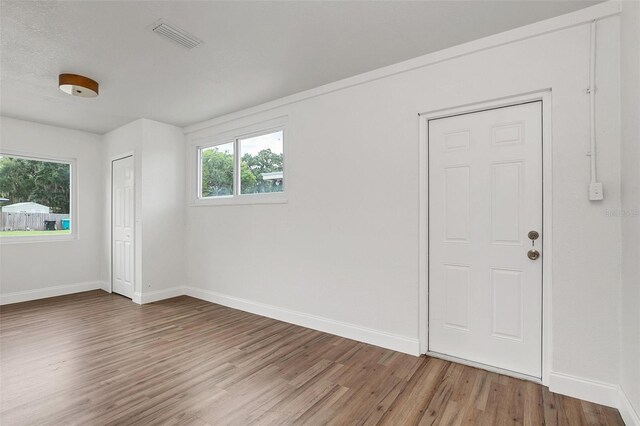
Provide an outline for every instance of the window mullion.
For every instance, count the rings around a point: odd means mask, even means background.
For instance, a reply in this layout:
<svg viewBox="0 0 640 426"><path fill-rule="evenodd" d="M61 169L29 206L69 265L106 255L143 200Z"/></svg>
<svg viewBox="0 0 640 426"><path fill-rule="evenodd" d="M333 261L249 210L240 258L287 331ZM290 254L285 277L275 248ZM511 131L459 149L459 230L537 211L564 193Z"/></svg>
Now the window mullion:
<svg viewBox="0 0 640 426"><path fill-rule="evenodd" d="M197 171L196 181L197 185L197 199L199 199L203 198L203 194L202 187L203 189L203 184L202 179L203 181L202 173L203 169L202 164L203 159L202 156L202 148L199 147L197 150L197 163L196 167Z"/></svg>
<svg viewBox="0 0 640 426"><path fill-rule="evenodd" d="M240 143L238 138L234 138L234 143L234 196L238 196L241 192L241 187L240 189L241 181L241 168L240 147Z"/></svg>

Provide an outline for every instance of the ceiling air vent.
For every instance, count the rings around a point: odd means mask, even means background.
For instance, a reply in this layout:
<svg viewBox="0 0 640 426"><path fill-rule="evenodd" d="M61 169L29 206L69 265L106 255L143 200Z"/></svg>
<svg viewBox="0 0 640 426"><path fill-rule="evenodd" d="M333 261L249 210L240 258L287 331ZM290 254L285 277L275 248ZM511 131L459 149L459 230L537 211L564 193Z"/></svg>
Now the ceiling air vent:
<svg viewBox="0 0 640 426"><path fill-rule="evenodd" d="M188 49L191 49L203 43L202 41L183 30L182 30L175 26L164 22L160 22L152 25L152 31Z"/></svg>

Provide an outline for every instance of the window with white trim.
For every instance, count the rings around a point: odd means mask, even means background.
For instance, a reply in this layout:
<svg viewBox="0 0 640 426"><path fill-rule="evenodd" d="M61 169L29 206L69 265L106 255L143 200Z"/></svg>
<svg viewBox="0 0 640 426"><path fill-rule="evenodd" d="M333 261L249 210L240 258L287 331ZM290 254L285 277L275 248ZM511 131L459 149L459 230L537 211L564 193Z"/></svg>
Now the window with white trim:
<svg viewBox="0 0 640 426"><path fill-rule="evenodd" d="M0 204L1 208L0 239L37 239L72 235L72 162L7 154L0 154Z"/></svg>
<svg viewBox="0 0 640 426"><path fill-rule="evenodd" d="M203 199L230 198L242 196L256 196L260 194L279 193L284 192L284 133L283 129L261 132L239 137L212 145L198 148L199 173L198 180L198 198Z"/></svg>

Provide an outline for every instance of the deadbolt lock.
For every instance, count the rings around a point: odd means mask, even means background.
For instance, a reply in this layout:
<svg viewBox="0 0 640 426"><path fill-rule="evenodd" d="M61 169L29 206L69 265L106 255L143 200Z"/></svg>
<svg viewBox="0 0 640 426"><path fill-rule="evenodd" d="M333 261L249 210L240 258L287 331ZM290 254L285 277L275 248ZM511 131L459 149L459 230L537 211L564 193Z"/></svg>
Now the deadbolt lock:
<svg viewBox="0 0 640 426"><path fill-rule="evenodd" d="M528 238L533 241L534 241L539 238L539 233L536 231L533 230L528 232Z"/></svg>
<svg viewBox="0 0 640 426"><path fill-rule="evenodd" d="M536 260L540 257L540 253L535 249L532 249L527 252L527 257L532 260Z"/></svg>

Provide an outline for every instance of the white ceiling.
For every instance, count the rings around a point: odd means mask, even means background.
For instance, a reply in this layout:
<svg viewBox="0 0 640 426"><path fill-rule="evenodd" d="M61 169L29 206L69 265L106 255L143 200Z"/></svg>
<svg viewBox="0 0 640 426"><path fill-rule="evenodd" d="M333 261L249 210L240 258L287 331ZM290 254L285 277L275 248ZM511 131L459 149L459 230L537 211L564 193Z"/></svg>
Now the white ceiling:
<svg viewBox="0 0 640 426"><path fill-rule="evenodd" d="M182 126L221 115L414 57L589 6L598 1L518 1L326 2L84 1L37 2L2 0L1 5L1 110L3 115L99 133L104 133L142 117ZM57 75L64 72L86 75L100 82L100 97L93 99L70 97L57 89ZM188 51L150 31L150 26L159 19L174 24L203 40L205 44Z"/></svg>

